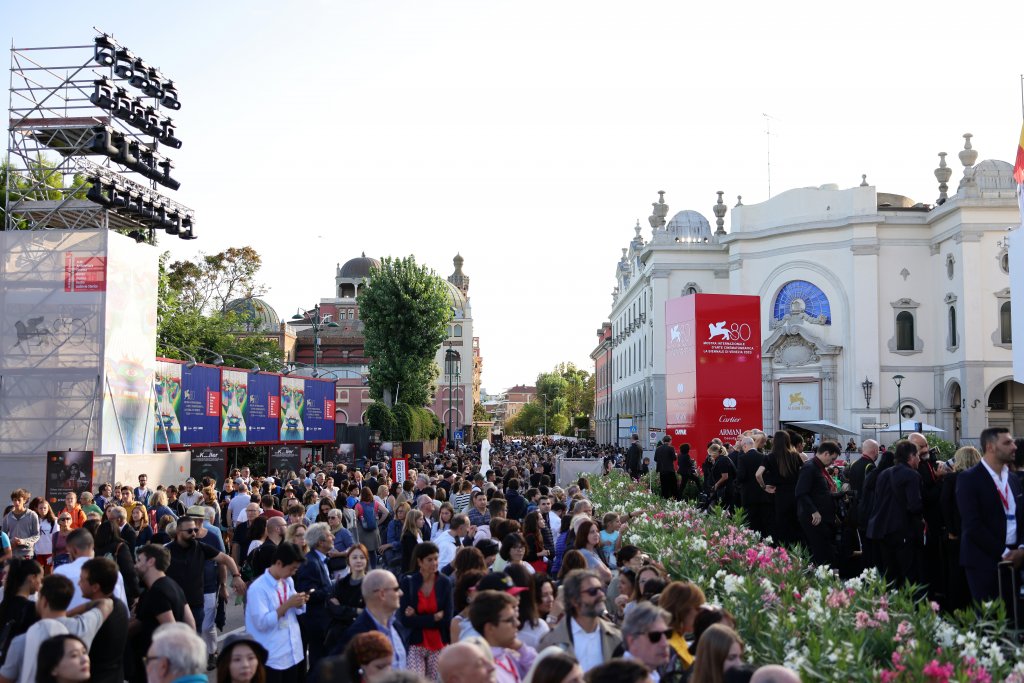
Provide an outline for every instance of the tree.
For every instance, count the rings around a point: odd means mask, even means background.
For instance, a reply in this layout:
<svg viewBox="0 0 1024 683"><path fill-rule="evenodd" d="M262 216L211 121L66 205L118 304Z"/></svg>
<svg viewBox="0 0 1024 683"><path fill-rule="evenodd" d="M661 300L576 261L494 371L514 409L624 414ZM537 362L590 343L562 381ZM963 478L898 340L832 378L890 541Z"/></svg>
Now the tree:
<svg viewBox="0 0 1024 683"><path fill-rule="evenodd" d="M369 359L370 393L372 398L382 400L390 407L397 396L404 403L415 406L425 406L434 391L434 383L438 375L435 359L436 353L447 336L447 327L453 315L447 289L443 281L432 270L416 264L414 257L410 256L403 259L383 258L379 268L373 268L365 284L359 290L358 299L360 316L364 324L365 351Z"/></svg>
<svg viewBox="0 0 1024 683"><path fill-rule="evenodd" d="M261 296L267 289L256 281L256 274L262 266L261 256L250 246L230 248L214 255L200 254L197 261L178 261L171 264L168 273L168 285L179 293L179 302L183 309L204 313L215 311L221 313L225 311L228 303L235 299Z"/></svg>
<svg viewBox="0 0 1024 683"><path fill-rule="evenodd" d="M475 402L473 412L473 422L485 422L492 419L483 405Z"/></svg>

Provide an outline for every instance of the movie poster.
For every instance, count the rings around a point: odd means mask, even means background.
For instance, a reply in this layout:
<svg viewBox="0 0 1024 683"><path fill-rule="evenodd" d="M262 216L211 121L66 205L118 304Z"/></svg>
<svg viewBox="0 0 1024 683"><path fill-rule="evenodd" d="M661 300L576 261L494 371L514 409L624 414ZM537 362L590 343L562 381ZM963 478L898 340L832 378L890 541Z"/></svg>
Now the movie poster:
<svg viewBox="0 0 1024 683"><path fill-rule="evenodd" d="M244 371L228 370L221 370L221 442L228 443L245 443L247 439L246 411L248 399L248 373Z"/></svg>
<svg viewBox="0 0 1024 683"><path fill-rule="evenodd" d="M299 377L281 377L280 441L305 441L305 395L306 379Z"/></svg>
<svg viewBox="0 0 1024 683"><path fill-rule="evenodd" d="M155 378L155 393L156 415L154 443L160 449L219 443L220 439L221 398L220 370L216 367L197 365L190 368L181 362L158 361Z"/></svg>
<svg viewBox="0 0 1024 683"><path fill-rule="evenodd" d="M253 373L248 375L248 386L247 409L245 416L248 443L276 443L279 439L279 427L281 400L280 396L281 376L274 374Z"/></svg>
<svg viewBox="0 0 1024 683"><path fill-rule="evenodd" d="M216 481L218 485L223 483L227 471L226 467L227 463L226 448L222 447L205 447L191 449L190 476L196 480L197 486L201 485L202 477L208 477Z"/></svg>
<svg viewBox="0 0 1024 683"><path fill-rule="evenodd" d="M92 490L93 451L51 451L47 453L45 495L56 515L64 508L66 494L73 492L79 495L83 492Z"/></svg>
<svg viewBox="0 0 1024 683"><path fill-rule="evenodd" d="M335 403L336 399L335 382L311 379L305 379L305 404L304 423L305 429L304 438L306 442L334 441L335 433Z"/></svg>
<svg viewBox="0 0 1024 683"><path fill-rule="evenodd" d="M287 478L289 472L293 472L297 473L301 465L301 458L300 447L297 445L279 445L270 447L269 471L277 470L278 476L282 480Z"/></svg>
<svg viewBox="0 0 1024 683"><path fill-rule="evenodd" d="M344 464L350 468L355 467L356 463L355 443L345 443L337 445L337 451L336 464Z"/></svg>

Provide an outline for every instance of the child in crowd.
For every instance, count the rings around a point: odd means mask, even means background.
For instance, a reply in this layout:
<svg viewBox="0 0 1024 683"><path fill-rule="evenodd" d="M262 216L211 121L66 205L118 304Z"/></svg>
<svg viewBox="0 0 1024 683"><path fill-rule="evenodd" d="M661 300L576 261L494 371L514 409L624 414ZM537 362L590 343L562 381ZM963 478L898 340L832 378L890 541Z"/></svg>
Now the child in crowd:
<svg viewBox="0 0 1024 683"><path fill-rule="evenodd" d="M605 514L602 520L602 531L600 532L601 540L602 553L607 562L610 569L614 570L617 569L615 555L621 547L620 520L618 513L610 512Z"/></svg>

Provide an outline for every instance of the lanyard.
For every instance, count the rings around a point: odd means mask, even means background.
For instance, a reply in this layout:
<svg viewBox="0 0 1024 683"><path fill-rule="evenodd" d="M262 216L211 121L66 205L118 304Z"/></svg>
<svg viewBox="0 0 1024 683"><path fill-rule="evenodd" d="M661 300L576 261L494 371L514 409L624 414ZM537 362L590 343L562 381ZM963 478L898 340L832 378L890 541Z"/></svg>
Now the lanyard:
<svg viewBox="0 0 1024 683"><path fill-rule="evenodd" d="M504 671L513 676L516 681L520 681L520 676L518 671L514 664L509 661L507 667L504 661L508 661L508 655L506 654L501 657L495 659L493 663Z"/></svg>
<svg viewBox="0 0 1024 683"><path fill-rule="evenodd" d="M283 605L287 601L288 597L288 589L287 584L283 581L279 581L280 589L281 590L275 589L275 592L278 598L279 602L279 606Z"/></svg>
<svg viewBox="0 0 1024 683"><path fill-rule="evenodd" d="M1006 483L1005 489L1005 493L1003 489L1004 488L1000 480L994 477L996 485L997 492L1006 513L1009 514L1009 497L1010 493L1008 480Z"/></svg>

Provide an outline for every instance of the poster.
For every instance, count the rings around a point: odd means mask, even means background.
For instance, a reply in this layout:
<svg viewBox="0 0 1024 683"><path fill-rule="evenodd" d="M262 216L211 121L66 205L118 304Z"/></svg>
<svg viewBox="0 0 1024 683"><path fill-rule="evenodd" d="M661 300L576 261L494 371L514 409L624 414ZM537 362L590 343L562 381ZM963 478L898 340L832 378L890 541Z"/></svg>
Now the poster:
<svg viewBox="0 0 1024 683"><path fill-rule="evenodd" d="M393 458L391 462L392 480L396 483L400 484L404 483L407 478L408 466L408 458L402 458Z"/></svg>
<svg viewBox="0 0 1024 683"><path fill-rule="evenodd" d="M356 465L355 443L345 443L337 445L337 453L336 464L344 464L350 468L355 467Z"/></svg>
<svg viewBox="0 0 1024 683"><path fill-rule="evenodd" d="M335 382L311 379L305 379L304 440L308 442L328 441L333 443L335 434L335 405L336 397Z"/></svg>
<svg viewBox="0 0 1024 683"><path fill-rule="evenodd" d="M221 370L221 442L228 443L243 443L247 441L247 435L246 412L248 400L248 371Z"/></svg>
<svg viewBox="0 0 1024 683"><path fill-rule="evenodd" d="M171 361L157 361L154 390L156 416L154 430L154 443L159 448L211 444L220 442L221 390L219 367L196 365L190 368L181 362Z"/></svg>
<svg viewBox="0 0 1024 683"><path fill-rule="evenodd" d="M300 447L296 445L279 445L270 447L269 472L277 471L277 475L281 481L287 478L289 473L293 472L297 473L301 465L301 458Z"/></svg>
<svg viewBox="0 0 1024 683"><path fill-rule="evenodd" d="M56 514L63 510L66 495L70 492L78 494L92 490L93 451L51 451L47 453L46 468L45 496Z"/></svg>
<svg viewBox="0 0 1024 683"><path fill-rule="evenodd" d="M248 386L247 408L245 415L247 435L245 440L249 443L276 443L279 439L279 425L281 401L280 396L281 376L276 374L253 373L248 375Z"/></svg>
<svg viewBox="0 0 1024 683"><path fill-rule="evenodd" d="M305 413L305 395L306 379L299 377L281 377L280 441L301 441L305 439L305 429L304 425Z"/></svg>
<svg viewBox="0 0 1024 683"><path fill-rule="evenodd" d="M208 477L216 481L217 485L222 484L227 472L226 447L205 447L191 449L190 476L197 481L197 488L201 487L203 477Z"/></svg>
<svg viewBox="0 0 1024 683"><path fill-rule="evenodd" d="M779 413L779 422L787 422L812 421L821 419L820 385L816 382L779 382L778 387Z"/></svg>
<svg viewBox="0 0 1024 683"><path fill-rule="evenodd" d="M742 432L762 426L760 303L757 296L696 294L666 301L666 411L667 429L674 447L688 442L699 465L706 456L705 444L716 438L731 444Z"/></svg>

